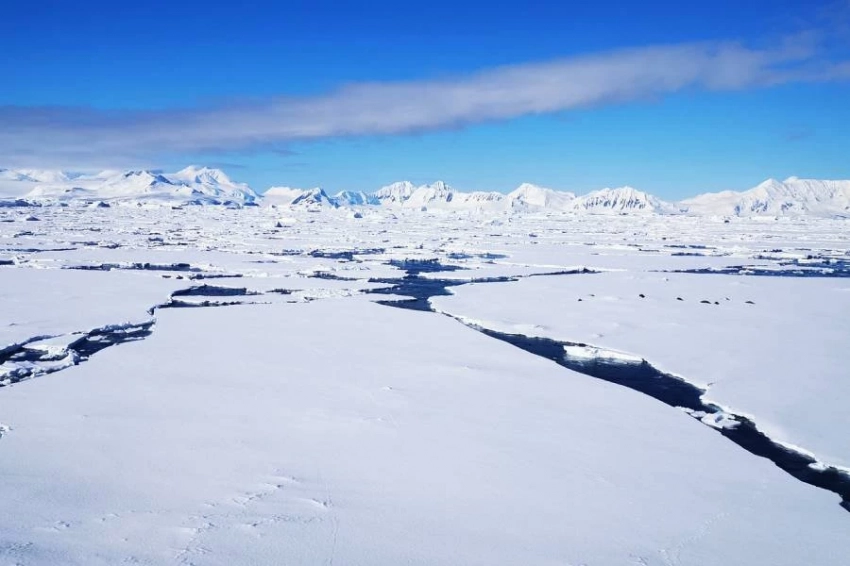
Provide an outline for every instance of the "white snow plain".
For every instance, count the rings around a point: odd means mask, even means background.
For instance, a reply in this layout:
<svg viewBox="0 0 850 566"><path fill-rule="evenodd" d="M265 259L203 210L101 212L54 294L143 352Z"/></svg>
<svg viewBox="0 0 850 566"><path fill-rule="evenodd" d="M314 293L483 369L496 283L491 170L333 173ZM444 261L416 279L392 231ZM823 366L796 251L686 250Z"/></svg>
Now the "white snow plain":
<svg viewBox="0 0 850 566"><path fill-rule="evenodd" d="M664 370L708 388L707 399L751 418L775 441L793 445L828 465L849 467L845 344L850 336L850 279L840 276L850 256L850 225L841 220L641 217L368 210L358 218L348 211L259 208L0 208L0 351L8 358L33 338L79 336L98 328L155 321L149 336L72 359L65 370L41 373L0 388L0 564L630 564L842 564L850 554L850 517L835 494L803 483L685 414L638 392L582 375L477 332L450 317L375 304L404 296L366 293L399 283L407 260L436 261L461 270L423 274L423 279L479 280L514 276L515 281L462 284L429 299L433 308L492 329L582 343L649 361ZM819 277L741 276L744 272L808 270ZM732 268L736 274L672 272ZM595 273L544 275L583 268Z"/></svg>

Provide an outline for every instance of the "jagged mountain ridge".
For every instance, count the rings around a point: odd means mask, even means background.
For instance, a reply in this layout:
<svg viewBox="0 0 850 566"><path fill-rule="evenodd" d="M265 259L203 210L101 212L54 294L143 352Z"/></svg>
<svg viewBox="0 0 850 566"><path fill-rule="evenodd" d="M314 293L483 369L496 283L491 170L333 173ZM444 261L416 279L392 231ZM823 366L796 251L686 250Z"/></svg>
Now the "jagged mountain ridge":
<svg viewBox="0 0 850 566"><path fill-rule="evenodd" d="M668 212L676 208L648 194L629 187L599 190L578 198L574 193L555 190L526 183L507 194L492 192L474 192L468 193L457 191L442 182L415 187L410 182L400 182L381 188L373 194L383 205L398 206L405 208L444 209L477 209L525 212L577 212L600 213Z"/></svg>
<svg viewBox="0 0 850 566"><path fill-rule="evenodd" d="M709 193L677 202L668 202L629 186L602 189L578 196L571 192L559 191L525 183L508 194L493 192L460 192L441 182L417 187L408 181L398 182L385 186L370 194L358 192L359 198L353 199L346 193L326 198L334 206L379 205L392 208L431 210L478 210L524 212L562 212L600 214L681 214L699 216L796 216L813 215L829 217L850 217L850 182L792 178L782 181L770 179L749 190Z"/></svg>
<svg viewBox="0 0 850 566"><path fill-rule="evenodd" d="M850 181L789 178L783 181L769 179L749 190L707 193L672 204L632 187L607 188L580 195L524 183L510 193L458 191L442 181L419 186L407 181L392 183L373 192L345 191L330 196L323 188L301 189L275 186L260 196L244 183L233 182L221 169L191 166L175 173L164 173L146 170L108 171L88 175L61 171L28 169L0 169L0 190L11 185L15 190L8 194L24 202L35 202L39 204L103 202L125 204L190 204L242 206L260 204L279 206L332 208L370 206L417 210L445 210L511 212L555 212L605 214L683 214L703 216L805 216L850 217Z"/></svg>
<svg viewBox="0 0 850 566"><path fill-rule="evenodd" d="M572 209L578 211L584 211L618 213L638 212L645 213L672 213L677 212L675 205L663 201L654 196L629 186L613 189L607 188L591 192L575 199L572 204Z"/></svg>

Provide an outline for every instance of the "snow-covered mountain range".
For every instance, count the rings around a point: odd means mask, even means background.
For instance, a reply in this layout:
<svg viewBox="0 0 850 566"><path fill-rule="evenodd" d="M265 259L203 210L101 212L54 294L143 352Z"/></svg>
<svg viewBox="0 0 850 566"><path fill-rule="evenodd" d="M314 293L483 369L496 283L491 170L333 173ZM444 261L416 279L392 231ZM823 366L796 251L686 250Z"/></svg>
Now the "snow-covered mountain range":
<svg viewBox="0 0 850 566"><path fill-rule="evenodd" d="M370 193L346 191L331 195L321 188L271 187L261 197L246 184L234 182L220 169L191 166L172 174L143 170L109 171L88 175L48 170L0 169L0 205L3 197L17 197L17 204L70 204L167 205L171 206L198 205L309 207L314 209L348 207L376 207L425 211L483 211L520 213L643 214L682 214L700 216L791 216L810 215L850 218L850 181L832 181L792 178L781 181L770 179L749 190L708 193L672 204L631 187L606 188L578 196L570 192L555 190L525 183L510 193L488 192L461 192L441 181L419 187L408 181L393 183Z"/></svg>
<svg viewBox="0 0 850 566"><path fill-rule="evenodd" d="M295 189L288 187L273 187L264 194L264 203L272 205L318 205L335 207L348 206L380 206L391 209L532 212L650 213L659 213L677 211L675 207L647 194L628 187L599 190L577 198L573 193L545 188L525 183L510 193L488 192L465 192L459 191L440 181L428 185L416 186L408 181L404 181L385 186L372 193L346 191L330 196L321 188L305 189Z"/></svg>
<svg viewBox="0 0 850 566"><path fill-rule="evenodd" d="M792 176L784 181L769 179L749 190L741 192L729 191L704 194L681 202L682 208L689 213L703 215L754 216L759 215L781 216L794 215L806 215L850 217L850 180L838 180L840 181L801 179Z"/></svg>
<svg viewBox="0 0 850 566"><path fill-rule="evenodd" d="M23 184L12 194L29 201L41 204L97 203L116 204L222 205L235 206L251 206L260 198L247 184L233 182L222 170L191 166L175 173L167 174L144 170L119 171L105 171L91 176L54 171L0 170L0 190L5 189L8 193L10 184ZM23 193L22 188L29 188Z"/></svg>
<svg viewBox="0 0 850 566"><path fill-rule="evenodd" d="M709 193L678 202L667 202L633 187L605 188L578 196L571 192L559 191L526 183L507 194L495 192L461 192L442 182L420 186L404 181L385 186L372 193L348 192L330 195L320 188L308 189L274 188L265 193L265 203L281 205L319 205L335 207L372 205L392 208L426 210L475 210L521 212L557 212L603 214L681 214L699 216L789 216L810 215L850 218L850 181L828 181L791 178L784 181L770 179L749 190Z"/></svg>

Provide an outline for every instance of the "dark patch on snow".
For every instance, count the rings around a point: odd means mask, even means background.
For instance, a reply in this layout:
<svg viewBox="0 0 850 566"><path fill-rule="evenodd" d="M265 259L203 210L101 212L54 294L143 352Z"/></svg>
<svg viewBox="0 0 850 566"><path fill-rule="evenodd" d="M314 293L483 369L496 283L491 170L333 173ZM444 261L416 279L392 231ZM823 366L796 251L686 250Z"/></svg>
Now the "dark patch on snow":
<svg viewBox="0 0 850 566"><path fill-rule="evenodd" d="M455 252L447 254L447 258L453 260L478 259L486 260L490 261L498 259L503 259L509 256L504 254L492 253L487 252L483 253L474 254L458 252Z"/></svg>
<svg viewBox="0 0 850 566"><path fill-rule="evenodd" d="M489 277L462 279L442 279L422 277L416 269L423 263L427 263L426 271L437 268L440 264L435 260L427 260L427 262L416 262L405 277L399 278L370 278L368 282L390 285L387 287L365 290L366 294L383 294L413 297L409 299L375 301L379 304L414 310L427 311L433 311L428 299L437 296L446 296L450 294L449 288L470 284L516 282L523 278L562 275L587 274L596 272L586 268L534 274L522 276L511 276ZM455 271L457 266L446 266L451 271Z"/></svg>
<svg viewBox="0 0 850 566"><path fill-rule="evenodd" d="M323 271L319 271L308 275L309 278L329 280L346 281L357 281L357 278L353 278L341 276L331 272Z"/></svg>
<svg viewBox="0 0 850 566"><path fill-rule="evenodd" d="M15 208L36 207L40 207L40 204L22 199L0 199L0 208Z"/></svg>
<svg viewBox="0 0 850 566"><path fill-rule="evenodd" d="M194 267L187 263L159 264L154 264L146 262L135 262L126 264L112 263L107 263L92 265L84 265L68 266L63 269L68 269L92 271L131 270L159 271L182 272L202 272L200 268Z"/></svg>
<svg viewBox="0 0 850 566"><path fill-rule="evenodd" d="M272 289L266 292L270 293L284 295L290 295L294 292L296 292L294 290L281 288L275 288L277 289Z"/></svg>
<svg viewBox="0 0 850 566"><path fill-rule="evenodd" d="M356 255L380 255L386 253L386 248L374 247L376 248L357 248L352 251Z"/></svg>
<svg viewBox="0 0 850 566"><path fill-rule="evenodd" d="M405 260L404 264L389 262L397 267L404 265L407 269L407 275L400 278L370 278L368 282L389 285L389 287L365 290L366 294L382 294L408 296L413 299L376 301L380 304L408 309L428 311L432 310L428 301L431 297L440 296L446 296L450 294L449 288L470 284L516 282L523 278L564 275L587 274L598 272L586 268L531 274L523 276L511 276L489 277L462 279L442 279L421 277L420 272L438 272L442 266L444 271L454 271L464 268L457 266L443 266L436 260Z"/></svg>
<svg viewBox="0 0 850 566"><path fill-rule="evenodd" d="M141 340L151 335L151 329L153 325L153 321L140 324L119 329L101 329L92 331L69 345L68 349L76 353L79 361L86 361L93 355L109 347L129 342Z"/></svg>
<svg viewBox="0 0 850 566"><path fill-rule="evenodd" d="M587 347L584 343L559 342L551 339L503 333L480 327L472 327L488 336L507 342L526 351L551 360L563 366L578 372L631 388L675 407L683 407L698 411L708 410L701 400L703 390L679 378L662 373L645 361L628 363L601 358L587 359L574 359L566 356L564 346Z"/></svg>
<svg viewBox="0 0 850 566"><path fill-rule="evenodd" d="M293 249L284 249L279 252L264 252L265 254L273 256L297 256L302 255L303 252L301 250Z"/></svg>
<svg viewBox="0 0 850 566"><path fill-rule="evenodd" d="M334 251L314 250L306 254L310 256L310 257L328 259L334 259L346 261L354 261L354 252L349 250L343 251Z"/></svg>
<svg viewBox="0 0 850 566"><path fill-rule="evenodd" d="M416 276L422 273L426 273L449 272L464 269L462 266L441 264L438 259L404 259L400 260L394 259L387 262L389 265L405 271L410 276Z"/></svg>
<svg viewBox="0 0 850 566"><path fill-rule="evenodd" d="M205 273L202 272L198 273L194 273L186 277L190 280L222 279L235 278L242 278L243 274L210 273Z"/></svg>
<svg viewBox="0 0 850 566"><path fill-rule="evenodd" d="M67 247L63 248L5 248L1 250L5 252L18 253L35 253L54 252L58 252L73 251L77 249L76 247Z"/></svg>
<svg viewBox="0 0 850 566"><path fill-rule="evenodd" d="M193 296L207 296L211 297L238 296L254 295L258 293L248 291L248 288L241 288L223 287L204 284L192 287L175 291L171 295L172 297Z"/></svg>
<svg viewBox="0 0 850 566"><path fill-rule="evenodd" d="M432 310L427 298L414 298L412 299L391 300L381 301L376 301L377 304L399 308L428 312Z"/></svg>
<svg viewBox="0 0 850 566"><path fill-rule="evenodd" d="M345 261L356 261L354 256L371 255L379 255L386 252L386 248L353 248L355 249L334 251L322 250L313 250L306 254L313 258L334 259Z"/></svg>
<svg viewBox="0 0 850 566"><path fill-rule="evenodd" d="M427 311L432 310L428 301L433 296L446 296L450 294L448 288L470 283L469 281L459 280L433 279L421 277L417 275L408 275L402 278L370 278L368 282L386 284L390 286L363 291L370 294L398 295L412 297L411 299L397 300L377 301L381 304L403 308Z"/></svg>
<svg viewBox="0 0 850 566"><path fill-rule="evenodd" d="M193 308L223 307L228 306L237 306L247 304L240 301L217 301L205 300L197 302L190 302L173 299L167 303L156 307L159 309Z"/></svg>
<svg viewBox="0 0 850 566"><path fill-rule="evenodd" d="M794 259L790 261L781 261L779 265L786 266L793 266L803 268L828 270L836 272L843 272L847 274L846 276L850 275L850 261L844 259L832 258L824 258L810 255L805 259Z"/></svg>
<svg viewBox="0 0 850 566"><path fill-rule="evenodd" d="M380 304L401 308L425 311L431 310L428 298L435 296L445 296L449 294L448 288L469 283L471 281L440 279L434 279L421 277L420 273L433 273L445 271L456 271L462 267L442 264L436 259L421 260L411 259L390 260L388 264L406 271L406 276L399 278L370 278L367 282L385 284L390 286L363 291L368 294L379 294L407 296L412 299L376 301Z"/></svg>
<svg viewBox="0 0 850 566"><path fill-rule="evenodd" d="M703 250L712 249L705 245L687 244L669 244L664 247L675 249L690 249Z"/></svg>
<svg viewBox="0 0 850 566"><path fill-rule="evenodd" d="M827 262L800 262L796 260L790 262L779 262L780 268L770 268L762 266L751 266L745 265L720 268L704 268L667 271L673 273L756 276L777 277L809 277L832 278L843 278L850 277L850 262L842 260L831 260Z"/></svg>

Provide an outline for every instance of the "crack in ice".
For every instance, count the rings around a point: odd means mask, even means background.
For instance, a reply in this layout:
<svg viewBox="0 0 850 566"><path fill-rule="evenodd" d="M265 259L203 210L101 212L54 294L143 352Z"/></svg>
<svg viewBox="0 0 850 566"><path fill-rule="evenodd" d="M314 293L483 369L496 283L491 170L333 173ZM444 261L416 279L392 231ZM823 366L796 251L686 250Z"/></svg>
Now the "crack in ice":
<svg viewBox="0 0 850 566"><path fill-rule="evenodd" d="M526 276L513 276L474 280L425 279L416 271L409 271L405 277L394 279L389 278L378 280L392 286L368 292L410 296L414 298L380 301L376 301L383 305L443 314L476 331L552 361L570 370L633 389L683 411L754 455L765 458L799 481L835 493L841 497L841 506L850 512L850 471L821 462L808 452L773 439L759 429L753 418L731 411L703 399L707 391L681 377L662 372L643 358L582 343L564 342L542 337L505 333L488 328L459 316L436 310L430 301L430 297L450 295L449 287L478 283L515 281ZM596 272L584 268L576 271L561 271L550 275L564 275ZM433 265L427 272L439 271Z"/></svg>

